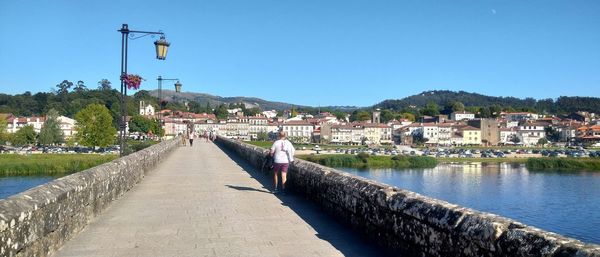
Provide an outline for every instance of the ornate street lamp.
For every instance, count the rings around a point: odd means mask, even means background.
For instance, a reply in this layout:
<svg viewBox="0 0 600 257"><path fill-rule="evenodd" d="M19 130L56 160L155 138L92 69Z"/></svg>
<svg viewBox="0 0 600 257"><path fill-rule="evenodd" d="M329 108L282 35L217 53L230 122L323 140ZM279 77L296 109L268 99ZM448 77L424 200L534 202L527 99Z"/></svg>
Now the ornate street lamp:
<svg viewBox="0 0 600 257"><path fill-rule="evenodd" d="M160 126L162 127L162 81L166 80L167 81L176 81L176 83L174 84L176 92L180 92L182 84L179 81L179 79L167 79L163 78L160 76L159 75L157 79L158 83L158 99L159 107L158 118Z"/></svg>
<svg viewBox="0 0 600 257"><path fill-rule="evenodd" d="M154 42L156 49L156 53L157 59L161 60L165 60L167 54L168 48L170 45L171 44L167 42L164 36L165 35L162 35L159 40L158 40Z"/></svg>
<svg viewBox="0 0 600 257"><path fill-rule="evenodd" d="M178 81L175 83L175 91L178 93L182 92L181 91L182 84Z"/></svg>
<svg viewBox="0 0 600 257"><path fill-rule="evenodd" d="M124 156L127 120L126 122L127 110L126 104L127 88L125 84L125 80L127 73L128 42L130 38L133 40L150 35L161 35L161 38L155 42L157 57L157 59L162 60L166 58L167 51L170 44L166 40L163 32L159 31L160 32L137 31L128 29L128 24L122 24L122 28L118 31L122 33L121 58L121 117L119 126L120 156ZM136 34L141 34L140 36L136 36Z"/></svg>

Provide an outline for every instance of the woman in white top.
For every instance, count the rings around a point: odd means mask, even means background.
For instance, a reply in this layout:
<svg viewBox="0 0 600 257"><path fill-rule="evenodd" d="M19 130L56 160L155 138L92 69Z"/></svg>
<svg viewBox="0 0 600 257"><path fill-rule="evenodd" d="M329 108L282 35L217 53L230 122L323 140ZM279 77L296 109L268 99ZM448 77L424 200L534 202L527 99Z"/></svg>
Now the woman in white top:
<svg viewBox="0 0 600 257"><path fill-rule="evenodd" d="M274 163L273 167L274 171L274 176L273 180L274 184L274 188L273 192L274 194L278 193L278 173L281 172L282 180L282 189L285 194L285 189L287 172L290 162L293 162L293 158L295 150L291 142L286 139L285 132L281 131L277 134L279 139L274 142L271 148L270 153L274 159Z"/></svg>

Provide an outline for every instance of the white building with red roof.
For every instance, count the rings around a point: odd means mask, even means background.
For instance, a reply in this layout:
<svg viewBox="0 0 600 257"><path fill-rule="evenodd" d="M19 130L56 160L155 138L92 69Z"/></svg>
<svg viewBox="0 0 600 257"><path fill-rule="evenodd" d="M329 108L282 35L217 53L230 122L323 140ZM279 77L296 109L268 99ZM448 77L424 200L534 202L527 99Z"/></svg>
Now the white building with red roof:
<svg viewBox="0 0 600 257"><path fill-rule="evenodd" d="M302 120L290 120L281 125L282 129L286 134L289 139L295 142L307 143L312 141L312 135L314 128L312 124L306 121Z"/></svg>

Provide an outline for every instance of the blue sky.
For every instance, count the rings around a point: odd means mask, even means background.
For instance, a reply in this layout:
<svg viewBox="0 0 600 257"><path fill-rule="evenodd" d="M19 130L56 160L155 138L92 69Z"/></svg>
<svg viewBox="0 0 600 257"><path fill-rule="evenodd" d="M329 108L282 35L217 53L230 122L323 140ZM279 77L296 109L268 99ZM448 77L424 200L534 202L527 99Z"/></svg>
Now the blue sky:
<svg viewBox="0 0 600 257"><path fill-rule="evenodd" d="M199 92L225 96L250 96L305 105L371 105L386 99L396 99L428 90L462 90L490 95L543 98L555 98L562 95L600 96L600 1L550 1L486 1L482 0L460 1L417 0L413 1L328 1L306 0L286 1L238 0L188 1L154 1L0 0L0 7L0 92L9 94L48 91L64 79L74 81L83 80L88 87L96 87L99 80L106 78L116 87L120 70L120 35L117 31L124 22L134 30L163 30L172 44L166 61L156 61L152 37L129 41L129 71L148 79L142 86L143 90L156 88L156 76L180 78L185 91Z"/></svg>

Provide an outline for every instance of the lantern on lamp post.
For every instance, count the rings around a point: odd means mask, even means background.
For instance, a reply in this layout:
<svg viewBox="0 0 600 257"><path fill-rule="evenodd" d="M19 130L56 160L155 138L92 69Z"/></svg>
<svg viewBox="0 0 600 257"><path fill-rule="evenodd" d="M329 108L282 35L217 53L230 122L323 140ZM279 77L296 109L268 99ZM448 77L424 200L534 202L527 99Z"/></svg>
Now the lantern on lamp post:
<svg viewBox="0 0 600 257"><path fill-rule="evenodd" d="M182 92L181 91L182 84L178 81L174 84L175 86L175 91L178 93Z"/></svg>
<svg viewBox="0 0 600 257"><path fill-rule="evenodd" d="M170 45L171 44L167 42L164 35L162 35L159 40L158 40L154 42L156 49L156 58L160 60L165 60L167 54L168 48Z"/></svg>
<svg viewBox="0 0 600 257"><path fill-rule="evenodd" d="M162 94L162 81L176 81L175 85L174 83L176 93L179 93L181 89L182 85L179 80L178 78L174 79L162 78L162 76L158 76L157 80L158 82L158 101L159 105L158 120L161 127L162 127L163 122L162 121L162 109L163 105ZM158 45L157 47L157 55L158 53ZM166 54L166 49L165 52Z"/></svg>
<svg viewBox="0 0 600 257"><path fill-rule="evenodd" d="M121 114L119 128L120 156L124 156L124 152L126 135L127 119L126 121L127 113L127 107L126 103L127 89L125 81L127 77L128 49L128 43L129 39L133 40L150 35L161 35L160 39L154 42L156 49L157 59L161 60L165 60L168 48L171 45L166 40L163 32L159 31L157 32L141 31L129 30L128 24L122 24L122 28L118 31L122 34L121 57L121 72L120 76L121 80ZM135 35L140 34L140 37Z"/></svg>

